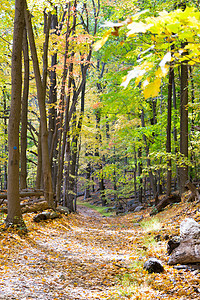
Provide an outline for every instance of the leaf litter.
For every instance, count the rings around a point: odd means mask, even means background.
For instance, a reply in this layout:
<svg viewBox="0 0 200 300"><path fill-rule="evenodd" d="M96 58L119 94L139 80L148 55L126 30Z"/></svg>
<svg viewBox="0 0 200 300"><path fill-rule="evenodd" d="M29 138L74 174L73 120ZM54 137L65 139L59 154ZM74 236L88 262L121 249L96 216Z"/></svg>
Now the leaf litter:
<svg viewBox="0 0 200 300"><path fill-rule="evenodd" d="M167 241L161 237L179 234L179 224L186 217L192 217L196 220L200 221L200 213L193 203L185 203L181 202L153 217L149 217L150 208L136 215L131 213L122 216L108 217L102 217L98 212L83 206L78 206L78 214L72 214L53 220L48 220L37 224L32 221L34 214L25 214L24 219L29 230L27 235L23 236L11 231L5 232L0 232L0 299L13 299L17 300L30 299L50 300L93 299L200 299L199 285L200 281L200 275L199 271L179 270L167 265L168 257L166 253ZM156 257L162 261L164 265L165 272L160 274L148 274L143 268L144 262L150 257ZM143 215L143 219L139 224L134 221ZM153 238L159 235L161 238L157 241Z"/></svg>

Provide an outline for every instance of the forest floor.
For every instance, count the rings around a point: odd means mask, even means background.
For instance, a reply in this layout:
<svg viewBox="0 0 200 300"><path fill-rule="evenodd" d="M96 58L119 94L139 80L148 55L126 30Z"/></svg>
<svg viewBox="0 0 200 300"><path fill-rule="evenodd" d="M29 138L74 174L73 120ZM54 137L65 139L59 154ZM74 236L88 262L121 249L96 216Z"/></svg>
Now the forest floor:
<svg viewBox="0 0 200 300"><path fill-rule="evenodd" d="M121 216L105 217L90 208L80 205L76 214L64 215L58 219L44 221L35 224L32 220L35 213L23 214L28 230L28 235L22 235L16 232L0 232L0 299L18 299L22 300L29 299L49 300L64 299L148 299L200 299L200 292L199 288L200 276L199 271L178 270L167 264L168 258L166 253L167 243L164 237L179 234L179 224L185 217L191 217L198 221L200 220L199 204L188 203L184 201L169 208L153 217L149 217L150 208L138 213L130 213ZM143 268L144 262L150 257L157 257L162 261L165 271L160 274L148 274ZM143 215L143 221L138 221Z"/></svg>

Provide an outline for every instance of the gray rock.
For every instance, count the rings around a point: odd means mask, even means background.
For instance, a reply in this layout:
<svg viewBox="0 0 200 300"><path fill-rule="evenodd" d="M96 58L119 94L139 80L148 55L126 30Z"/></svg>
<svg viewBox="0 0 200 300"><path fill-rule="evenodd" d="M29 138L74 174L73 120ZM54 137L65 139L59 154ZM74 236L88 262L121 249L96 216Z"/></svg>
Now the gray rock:
<svg viewBox="0 0 200 300"><path fill-rule="evenodd" d="M45 220L49 218L50 212L44 212L40 213L33 217L33 221L38 223L39 222L43 220Z"/></svg>
<svg viewBox="0 0 200 300"><path fill-rule="evenodd" d="M133 200L128 201L127 204L127 210L130 211L134 211L136 207L140 206L139 205L139 203L137 200L136 202L134 198Z"/></svg>
<svg viewBox="0 0 200 300"><path fill-rule="evenodd" d="M146 261L143 268L149 272L147 273L162 273L164 270L164 268L161 262L161 261L156 258L151 258L147 261Z"/></svg>
<svg viewBox="0 0 200 300"><path fill-rule="evenodd" d="M200 224L195 221L195 220L191 218L187 218L181 222L180 227L180 238L183 240L195 239L199 239L200 237Z"/></svg>
<svg viewBox="0 0 200 300"><path fill-rule="evenodd" d="M70 214L70 212L68 208L63 206L58 206L56 209L57 211L62 213L66 215Z"/></svg>
<svg viewBox="0 0 200 300"><path fill-rule="evenodd" d="M200 224L191 218L186 218L180 225L180 244L172 250L170 257L168 262L170 265L181 264L181 265L188 264L200 263Z"/></svg>
<svg viewBox="0 0 200 300"><path fill-rule="evenodd" d="M129 200L127 203L127 206L132 206L136 204L139 204L137 203L136 202L134 198L133 200Z"/></svg>
<svg viewBox="0 0 200 300"><path fill-rule="evenodd" d="M59 218L61 216L56 212L51 212L49 216L50 220L51 219Z"/></svg>
<svg viewBox="0 0 200 300"><path fill-rule="evenodd" d="M41 213L40 213L33 217L33 221L38 223L39 222L44 220L51 219L59 218L61 216L56 212L43 212Z"/></svg>
<svg viewBox="0 0 200 300"><path fill-rule="evenodd" d="M137 206L134 210L134 212L140 212L144 207L140 205L141 206Z"/></svg>

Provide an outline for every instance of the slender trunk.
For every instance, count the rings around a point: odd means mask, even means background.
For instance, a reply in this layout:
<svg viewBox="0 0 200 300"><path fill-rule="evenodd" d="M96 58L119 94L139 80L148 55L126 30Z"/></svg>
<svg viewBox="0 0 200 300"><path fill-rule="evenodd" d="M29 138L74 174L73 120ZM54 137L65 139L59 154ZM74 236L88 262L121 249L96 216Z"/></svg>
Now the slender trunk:
<svg viewBox="0 0 200 300"><path fill-rule="evenodd" d="M139 147L138 152L138 175L140 179L138 180L140 181L139 188L139 202L142 203L143 189L143 181L141 175L142 177L142 149L143 148Z"/></svg>
<svg viewBox="0 0 200 300"><path fill-rule="evenodd" d="M197 166L195 156L195 152L193 143L191 143L191 158L190 160L193 166L193 168L190 168L190 173L189 171L191 181L195 179L196 181L197 179ZM190 71L191 89L191 96L192 104L194 104L195 96L195 91L194 80L192 71L192 67L190 65L189 69ZM194 110L192 106L192 112L191 129L191 136L190 134L191 140L190 138L191 142L194 138L194 123L195 119L194 114Z"/></svg>
<svg viewBox="0 0 200 300"><path fill-rule="evenodd" d="M23 39L24 19L24 8L25 0L15 0L15 13L14 26L13 39L12 60L11 77L12 83L11 102L9 122L8 131L8 145L9 149L8 172L8 188L7 192L8 202L8 214L6 220L6 225L10 226L14 224L21 226L25 226L23 221L21 209L20 205L19 192L19 130L21 107L21 100L22 78L22 43Z"/></svg>
<svg viewBox="0 0 200 300"><path fill-rule="evenodd" d="M149 170L148 170L150 182L152 191L153 191L153 197L157 196L156 195L156 186L154 177L152 172L150 168L151 165L149 157L149 147L147 143L147 140L145 135L143 135L143 141L144 139L146 153L147 159L147 166ZM142 127L145 127L144 115L144 111L142 108L141 119Z"/></svg>
<svg viewBox="0 0 200 300"><path fill-rule="evenodd" d="M87 165L86 170L86 186L84 194L84 200L90 197L90 187L89 182L91 174L91 168L90 161Z"/></svg>
<svg viewBox="0 0 200 300"><path fill-rule="evenodd" d="M28 104L29 84L29 59L27 33L26 29L24 29L23 40L23 46L24 66L24 85L22 101L22 106L21 127L21 165L20 184L20 188L22 189L26 189L27 187L27 181L26 183L27 175L27 160L26 156L27 146L27 138L28 110Z"/></svg>
<svg viewBox="0 0 200 300"><path fill-rule="evenodd" d="M99 157L99 166L98 164L99 172L99 186L100 194L102 205L103 207L106 203L104 191L105 189L104 183L103 168L102 160L101 162L99 150L99 145L101 145L101 141L100 124L100 113L99 109L96 113L96 122L97 134L96 138L97 142L97 146L95 152L95 156Z"/></svg>
<svg viewBox="0 0 200 300"><path fill-rule="evenodd" d="M67 30L65 44L65 52L63 68L63 73L61 91L60 102L58 116L57 124L54 132L53 139L51 146L51 151L50 156L52 160L53 154L54 144L56 140L57 137L58 141L58 155L57 153L58 161L58 165L56 183L56 204L57 202L58 204L61 199L61 194L62 178L64 162L64 151L66 143L66 136L65 131L66 125L64 125L64 130L62 129L63 125L65 98L65 88L67 76L67 73L72 72L72 70L73 64L71 63L69 67L69 70L67 70L67 60L69 53L68 54L69 48L69 38L71 30L69 27L70 21L70 12L71 6L69 1L68 8ZM69 101L70 97L70 92L72 79L69 75L68 82L68 93L66 102L66 106ZM68 116L68 112L69 108L65 108L65 112ZM62 139L62 135L63 137L63 142Z"/></svg>
<svg viewBox="0 0 200 300"><path fill-rule="evenodd" d="M184 159L188 159L188 64L184 61L181 65L181 88L180 117L180 152L182 156L183 154ZM182 163L182 166L179 167L180 185L180 189L181 195L185 190L185 184L188 179L188 167L187 163Z"/></svg>
<svg viewBox="0 0 200 300"><path fill-rule="evenodd" d="M56 71L57 57L57 53L54 53L51 58L50 82L49 101L50 106L49 113L49 123L48 130L49 128L48 137L48 142L50 157L50 163L52 170L52 175L53 189L55 193L56 191L57 164L55 162L57 159L57 153L56 149L57 143L57 134L56 137L56 141L53 140L56 127L57 109L56 111L57 99L57 88ZM57 9L55 14L52 15L51 28L54 32L55 33L57 29L58 25L57 16ZM52 155L51 152L51 146L52 148Z"/></svg>
<svg viewBox="0 0 200 300"><path fill-rule="evenodd" d="M42 158L43 178L44 184L44 191L45 199L47 200L49 207L54 207L53 191L52 184L52 180L50 162L49 157L48 140L47 119L45 101L46 92L47 60L47 55L48 43L50 23L50 16L48 19L48 27L45 36L45 43L43 53L44 53L43 58L43 80L41 77L38 58L36 48L31 20L31 16L26 5L25 12L25 16L26 24L28 32L30 46L32 57L36 83L39 108L40 112L41 132L41 136Z"/></svg>
<svg viewBox="0 0 200 300"><path fill-rule="evenodd" d="M105 190L103 172L103 167L102 162L99 162L99 173L100 175L99 184L100 193L101 197L102 205L103 207L106 203L104 191ZM97 109L96 114L96 122L97 134L96 138L97 140L97 144L100 145L101 143L100 123L101 118L101 114L99 109ZM100 80L103 76L105 69L105 67L106 63L102 63L102 67L100 72L100 61L98 58L97 63L97 69L99 73L99 78ZM99 93L101 93L103 90L101 83L97 83L97 88ZM100 146L97 146L95 154L95 156L99 156L100 158L99 147Z"/></svg>
<svg viewBox="0 0 200 300"><path fill-rule="evenodd" d="M171 152L171 123L172 105L172 72L173 70L171 66L170 67L169 73L168 92L168 108L167 127L167 133L166 150L167 154L169 154L167 165L167 190L166 192L168 196L171 194L171 184L172 176L171 165L172 167L171 160L171 156L170 158Z"/></svg>
<svg viewBox="0 0 200 300"><path fill-rule="evenodd" d="M134 172L134 190L135 202L137 198L137 155L136 150L134 145L134 161L135 165Z"/></svg>
<svg viewBox="0 0 200 300"><path fill-rule="evenodd" d="M76 207L74 205L75 200L76 196L75 191L76 193L76 169L78 150L78 140L81 132L83 119L84 112L85 98L85 93L86 83L85 81L82 88L81 99L81 109L80 116L78 122L76 120L76 110L74 111L72 123L72 138L71 147L69 144L67 150L68 148L69 154L68 152L67 156L69 160L67 166L68 169L66 179L69 181L64 185L67 187L67 191L64 192L65 197L66 205L69 209L75 211ZM69 136L68 139L69 141Z"/></svg>
<svg viewBox="0 0 200 300"><path fill-rule="evenodd" d="M6 96L7 94L5 90L3 88L3 99L4 115L4 133L5 137L6 137L8 132L7 127L7 111ZM7 190L7 163L5 160L4 167L4 189ZM8 150L7 139L7 137L5 140L4 151L4 155L7 155Z"/></svg>
<svg viewBox="0 0 200 300"><path fill-rule="evenodd" d="M38 137L38 152L37 150L38 154L37 167L36 184L35 182L36 189L40 189L41 188L42 174L42 157L41 140L41 125L40 127Z"/></svg>
<svg viewBox="0 0 200 300"><path fill-rule="evenodd" d="M173 97L173 108L175 113L174 122L173 134L175 146L175 153L176 157L178 153L178 148L177 141L178 141L177 137L177 133L176 122L177 118L176 113L177 108L176 99L176 89L175 82L174 69L173 69L171 74L172 76L172 81ZM176 190L176 184L178 184L178 167L176 163L176 177L174 189Z"/></svg>

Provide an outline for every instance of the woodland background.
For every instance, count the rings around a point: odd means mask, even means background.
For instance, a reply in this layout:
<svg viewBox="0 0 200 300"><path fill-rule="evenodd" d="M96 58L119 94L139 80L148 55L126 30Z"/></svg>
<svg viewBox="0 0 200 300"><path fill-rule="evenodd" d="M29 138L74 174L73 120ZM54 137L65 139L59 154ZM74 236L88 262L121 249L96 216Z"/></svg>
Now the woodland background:
<svg viewBox="0 0 200 300"><path fill-rule="evenodd" d="M113 1L92 1L27 1L18 1L12 5L7 1L1 4L0 46L1 110L0 126L1 148L0 182L2 190L8 190L8 209L7 224L16 223L21 219L19 191L29 188L42 189L49 207L55 208L59 204L65 206L71 211L76 211L77 196L83 193L85 198L89 197L91 192L99 192L102 206L114 201L118 204L132 198L140 203L165 193L170 197L172 190L185 191L185 183L189 179L195 183L199 180L199 56L200 47L199 40L200 23L199 1L180 2L176 1L124 1L120 3ZM15 20L13 29L14 13Z"/></svg>

